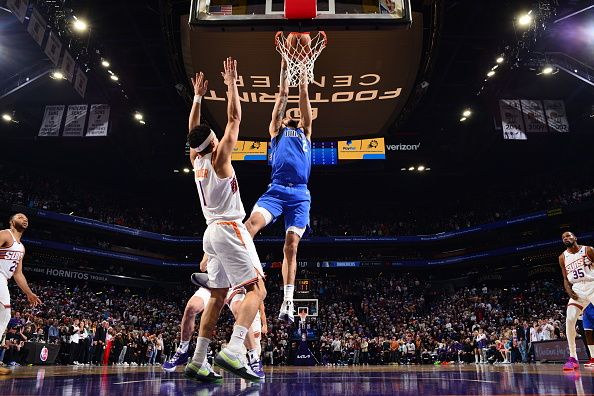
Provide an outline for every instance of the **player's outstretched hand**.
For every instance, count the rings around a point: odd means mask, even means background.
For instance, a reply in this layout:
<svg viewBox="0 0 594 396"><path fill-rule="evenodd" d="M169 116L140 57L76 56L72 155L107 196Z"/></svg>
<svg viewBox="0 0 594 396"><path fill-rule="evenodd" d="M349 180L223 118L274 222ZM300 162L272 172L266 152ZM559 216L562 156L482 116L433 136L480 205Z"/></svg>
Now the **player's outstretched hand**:
<svg viewBox="0 0 594 396"><path fill-rule="evenodd" d="M238 75L237 74L237 61L229 56L224 62L224 71L220 73L224 79L224 84L229 85L237 80Z"/></svg>
<svg viewBox="0 0 594 396"><path fill-rule="evenodd" d="M38 305L42 304L42 302L36 294L32 293L26 296L30 304L34 307Z"/></svg>
<svg viewBox="0 0 594 396"><path fill-rule="evenodd" d="M205 81L203 72L199 72L201 73L196 73L195 77L191 78L194 90L194 95L204 96L206 92L208 85L208 80L206 80Z"/></svg>

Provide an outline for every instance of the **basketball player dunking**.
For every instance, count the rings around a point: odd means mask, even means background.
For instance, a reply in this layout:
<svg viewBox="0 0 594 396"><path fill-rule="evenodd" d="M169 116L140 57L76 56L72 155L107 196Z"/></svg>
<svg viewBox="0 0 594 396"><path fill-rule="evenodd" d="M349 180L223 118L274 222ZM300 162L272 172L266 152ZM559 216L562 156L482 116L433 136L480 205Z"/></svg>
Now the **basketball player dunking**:
<svg viewBox="0 0 594 396"><path fill-rule="evenodd" d="M5 230L0 231L0 340L6 329L11 317L10 298L8 287L8 281L12 276L20 289L25 293L30 304L34 306L41 304L41 300L32 292L22 271L22 261L25 254L25 248L21 241L21 237L28 226L28 219L24 214L18 213L12 216L9 221L10 228ZM0 368L0 375L7 375L11 373L11 370L4 368Z"/></svg>
<svg viewBox="0 0 594 396"><path fill-rule="evenodd" d="M208 257L207 266L211 295L202 315L199 334L194 355L191 362L185 367L184 374L187 378L204 382L220 382L223 378L214 372L206 360L208 346L229 288L235 291L245 287L246 293L236 320L231 338L227 346L218 353L214 360L218 366L248 380L257 380L261 379L241 356L246 335L266 294L263 271L252 238L242 223L245 213L241 199L237 180L231 161L231 154L238 138L241 115L241 108L237 86L237 62L231 58L227 58L224 63L224 72L221 73L228 90L228 119L224 135L220 142L207 125L194 125L195 114L200 112L201 95L196 95L190 116L190 131L188 135L188 142L190 146L190 157L194 170L201 208L208 226L203 237L203 248ZM205 93L207 82L203 81L204 87L200 91ZM202 72L198 78L203 79Z"/></svg>
<svg viewBox="0 0 594 396"><path fill-rule="evenodd" d="M309 217L311 198L307 185L311 168L312 111L308 93L308 83L299 84L299 102L300 120L284 117L288 99L289 89L286 64L283 59L281 65L279 93L275 103L269 128L271 143L272 166L271 183L266 191L256 203L245 226L253 237L263 228L284 214L285 226L285 241L283 249L283 259L282 270L284 290L284 300L280 309L279 318L288 322L294 322L293 298L297 263L297 251L300 240L309 225Z"/></svg>
<svg viewBox="0 0 594 396"><path fill-rule="evenodd" d="M576 236L571 232L566 232L562 234L562 243L566 246L566 250L559 256L559 262L564 278L564 287L570 298L567 308L566 321L566 332L570 355L567 361L563 367L563 370L567 371L579 369L579 363L577 358L576 345L576 324L579 316L585 307L594 302L594 270L591 268L594 261L594 250L588 246L578 245Z"/></svg>

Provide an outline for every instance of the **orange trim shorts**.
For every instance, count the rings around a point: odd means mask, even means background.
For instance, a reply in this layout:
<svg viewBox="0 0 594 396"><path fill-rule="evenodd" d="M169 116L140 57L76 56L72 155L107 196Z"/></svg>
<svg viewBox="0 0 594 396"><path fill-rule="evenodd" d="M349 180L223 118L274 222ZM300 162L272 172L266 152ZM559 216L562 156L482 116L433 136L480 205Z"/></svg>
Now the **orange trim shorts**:
<svg viewBox="0 0 594 396"><path fill-rule="evenodd" d="M209 284L211 288L231 288L235 290L257 282L259 278L264 278L264 273L253 241L244 224L238 221L222 221L212 223L208 226L203 238L203 249L208 256L207 269L209 277Z"/></svg>

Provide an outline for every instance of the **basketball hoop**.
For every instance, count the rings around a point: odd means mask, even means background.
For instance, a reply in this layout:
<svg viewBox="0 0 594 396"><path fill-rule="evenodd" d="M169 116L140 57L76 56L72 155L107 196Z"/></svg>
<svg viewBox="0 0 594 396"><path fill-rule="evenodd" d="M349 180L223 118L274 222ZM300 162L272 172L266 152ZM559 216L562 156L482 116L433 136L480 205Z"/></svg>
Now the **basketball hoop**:
<svg viewBox="0 0 594 396"><path fill-rule="evenodd" d="M308 33L291 33L286 36L282 31L278 31L275 37L275 41L276 51L280 53L287 65L287 74L289 82L289 86L293 87L302 84L308 84L312 82L314 78L314 65L316 60L327 44L327 37L324 31L320 31L312 35ZM295 42L295 45L290 45L288 39L290 35L308 36L310 40L305 41L305 45L299 37Z"/></svg>

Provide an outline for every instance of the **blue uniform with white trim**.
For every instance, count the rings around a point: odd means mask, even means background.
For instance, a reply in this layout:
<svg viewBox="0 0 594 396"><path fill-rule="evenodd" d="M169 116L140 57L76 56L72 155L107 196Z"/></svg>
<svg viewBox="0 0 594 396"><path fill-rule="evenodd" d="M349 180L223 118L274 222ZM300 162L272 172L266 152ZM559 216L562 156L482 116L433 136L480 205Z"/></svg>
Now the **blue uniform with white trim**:
<svg viewBox="0 0 594 396"><path fill-rule="evenodd" d="M583 328L586 330L594 330L594 305L591 303L583 310L582 317Z"/></svg>
<svg viewBox="0 0 594 396"><path fill-rule="evenodd" d="M311 170L311 142L307 138L302 128L295 129L286 127L281 130L277 136L271 139L271 162L272 168L271 183L266 191L257 202L256 206L266 209L272 216L274 221L284 213L285 219L285 230L290 227L307 228L309 224L309 217L311 198L307 185Z"/></svg>

